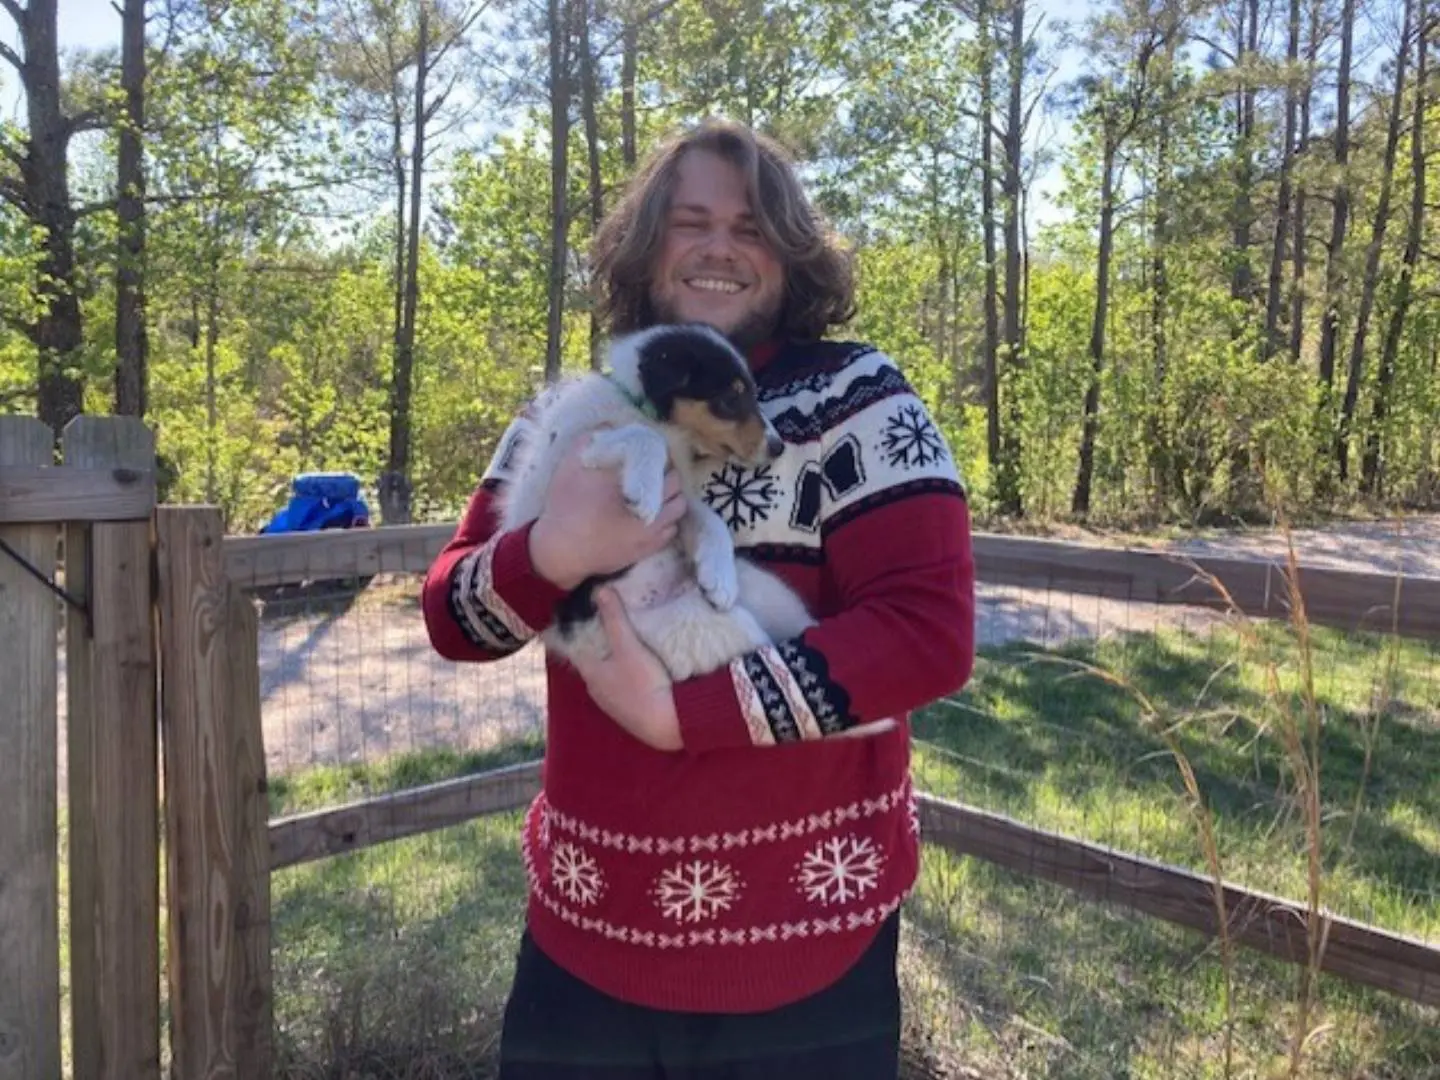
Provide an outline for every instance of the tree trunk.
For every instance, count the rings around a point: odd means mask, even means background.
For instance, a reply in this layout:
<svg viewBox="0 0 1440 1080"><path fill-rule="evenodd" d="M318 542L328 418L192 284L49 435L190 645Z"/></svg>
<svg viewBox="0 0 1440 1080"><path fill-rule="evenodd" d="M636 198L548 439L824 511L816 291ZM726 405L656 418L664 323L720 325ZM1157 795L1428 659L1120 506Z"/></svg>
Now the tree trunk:
<svg viewBox="0 0 1440 1080"><path fill-rule="evenodd" d="M634 169L638 160L637 154L636 89L638 63L639 35L637 17L632 13L627 11L622 34L621 100L622 160L627 169Z"/></svg>
<svg viewBox="0 0 1440 1080"><path fill-rule="evenodd" d="M75 373L83 343L82 314L75 282L74 247L75 217L68 186L67 150L73 128L62 107L56 0L30 0L27 8L14 12L22 55L19 76L26 100L27 133L20 190L5 195L41 234L41 248L35 278L39 315L25 329L37 353L37 415L59 436L67 422L83 410L83 378Z"/></svg>
<svg viewBox="0 0 1440 1080"><path fill-rule="evenodd" d="M551 244L548 289L548 307L545 379L547 384L555 382L561 374L564 291L566 277L568 206L567 194L570 81L566 35L565 0L548 0L551 168Z"/></svg>
<svg viewBox="0 0 1440 1080"><path fill-rule="evenodd" d="M1400 44L1397 49L1395 79L1388 117L1380 186L1371 238L1367 251L1361 294L1350 355L1346 387L1335 445L1335 453L1340 482L1347 482L1349 473L1349 446L1364 364L1364 352L1369 320L1373 310L1383 244L1388 225L1395 167L1403 113L1403 100L1414 4L1414 0L1405 0Z"/></svg>
<svg viewBox="0 0 1440 1080"><path fill-rule="evenodd" d="M1155 209L1151 243L1151 339L1154 392L1148 409L1147 434L1152 484L1158 509L1162 511L1168 501L1171 470L1163 414L1168 367L1168 341L1167 336L1169 287L1167 258L1169 238L1171 189L1169 171L1169 128L1163 123L1158 125L1156 158Z"/></svg>
<svg viewBox="0 0 1440 1080"><path fill-rule="evenodd" d="M1415 22L1417 41L1416 73L1411 135L1412 197L1405 248L1383 345L1369 431L1362 463L1362 489L1367 495L1381 496L1384 488L1383 432L1402 334L1413 292L1413 281L1423 236L1426 191L1423 128L1426 99L1427 59L1426 0L1418 0Z"/></svg>
<svg viewBox="0 0 1440 1080"><path fill-rule="evenodd" d="M398 356L403 338L407 240L406 208L407 204L407 172L403 144L404 119L399 97L399 85L392 86L392 139L391 158L396 190L395 201L395 252L393 294L393 351Z"/></svg>
<svg viewBox="0 0 1440 1080"><path fill-rule="evenodd" d="M1308 256L1308 244L1306 212L1306 192L1303 184L1297 184L1294 196L1292 255L1293 259L1289 327L1289 350L1292 357L1298 361L1302 353L1304 341L1304 320L1306 301L1306 268ZM1311 2L1310 21L1303 92L1300 97L1300 116L1296 157L1304 157L1309 147L1311 101L1313 93L1314 75L1320 40L1320 21L1315 3Z"/></svg>
<svg viewBox="0 0 1440 1080"><path fill-rule="evenodd" d="M598 231L604 213L600 141L597 111L598 87L589 31L593 8L591 0L578 0L577 41L581 98L581 111L587 150L588 190L592 236ZM600 347L602 334L593 303L589 320L589 343L592 369L599 371L603 364Z"/></svg>
<svg viewBox="0 0 1440 1080"><path fill-rule="evenodd" d="M406 245L404 291L400 338L394 359L390 400L390 445L386 471L379 486L382 519L385 524L408 524L412 515L412 483L410 477L411 409L418 300L418 276L425 139L427 78L430 62L429 45L428 6L422 2L419 7L411 162L409 189L410 206Z"/></svg>
<svg viewBox="0 0 1440 1080"><path fill-rule="evenodd" d="M1337 179L1334 193L1330 236L1326 246L1325 293L1325 307L1322 320L1319 365L1320 379L1326 389L1333 387L1336 351L1339 332L1339 309L1344 281L1342 258L1349 211L1348 165L1349 161L1349 100L1355 0L1343 0L1341 19L1342 46L1337 79L1337 111L1334 142Z"/></svg>
<svg viewBox="0 0 1440 1080"><path fill-rule="evenodd" d="M993 119L993 74L994 52L988 0L981 0L978 13L978 31L980 51L980 86L979 124L981 148L981 188L984 273L982 362L984 367L987 428L987 454L992 470L998 469L1001 453L1001 436L998 358L998 300L994 186L993 140L991 131Z"/></svg>
<svg viewBox="0 0 1440 1080"><path fill-rule="evenodd" d="M1269 361L1284 345L1280 329L1280 317L1282 302L1283 267L1291 224L1291 189L1298 102L1296 79L1298 66L1301 17L1301 0L1290 0L1287 48L1287 74L1284 130L1278 184L1276 218L1268 277L1264 336L1262 342L1262 359Z"/></svg>
<svg viewBox="0 0 1440 1080"><path fill-rule="evenodd" d="M145 241L145 216L144 201L146 186L143 154L144 92L146 73L145 36L145 0L123 0L121 80L124 108L118 134L117 176L118 247L116 273L116 338L115 413L143 417L147 409L148 384L147 367L148 342L145 321L144 273Z"/></svg>
<svg viewBox="0 0 1440 1080"><path fill-rule="evenodd" d="M1237 49L1240 84L1236 105L1236 148L1235 193L1232 211L1232 237L1234 268L1232 274L1231 297L1244 305L1243 323L1232 328L1232 336L1238 336L1252 321L1256 289L1252 261L1252 229L1255 217L1253 199L1254 177L1255 75L1246 68L1258 56L1259 0L1243 0L1237 38ZM1259 477L1255 476L1249 445L1250 430L1248 422L1241 422L1240 439L1230 449L1229 501L1232 507L1247 510L1256 503Z"/></svg>
<svg viewBox="0 0 1440 1080"><path fill-rule="evenodd" d="M1259 0L1244 0L1237 40L1238 65L1241 70L1241 87L1238 93L1236 109L1236 188L1232 224L1233 256L1235 260L1231 290L1232 298L1247 302L1253 299L1254 285L1251 261L1251 232L1254 216L1252 193L1254 181L1253 143L1255 115L1254 76L1244 69L1247 62L1252 61L1258 51Z"/></svg>
<svg viewBox="0 0 1440 1080"><path fill-rule="evenodd" d="M209 262L206 289L205 331L204 338L206 419L206 456L205 501L213 505L219 502L218 481L218 387L217 356L220 314L220 211L218 203L211 213L209 244Z"/></svg>
<svg viewBox="0 0 1440 1080"><path fill-rule="evenodd" d="M1003 145L1005 160L1002 188L1005 265L1003 316L1004 362L1010 374L1008 393L1002 399L1004 407L1001 428L1000 467L996 479L997 500L1002 513L1019 517L1023 512L1021 489L1022 421L1016 376L1025 363L1022 346L1021 297L1023 286L1022 253L1020 230L1021 169L1024 118L1023 113L1024 38L1025 0L1011 0L1010 10L1011 22L1008 49L1009 71L1007 122Z"/></svg>
<svg viewBox="0 0 1440 1080"><path fill-rule="evenodd" d="M1079 467L1072 502L1072 514L1083 517L1090 513L1100 398L1100 385L1104 359L1106 319L1108 312L1108 284L1113 243L1113 200L1114 166L1117 149L1111 120L1107 118L1105 126L1100 201L1100 215L1096 283L1096 295L1089 349L1092 369L1084 403L1082 438L1079 453Z"/></svg>

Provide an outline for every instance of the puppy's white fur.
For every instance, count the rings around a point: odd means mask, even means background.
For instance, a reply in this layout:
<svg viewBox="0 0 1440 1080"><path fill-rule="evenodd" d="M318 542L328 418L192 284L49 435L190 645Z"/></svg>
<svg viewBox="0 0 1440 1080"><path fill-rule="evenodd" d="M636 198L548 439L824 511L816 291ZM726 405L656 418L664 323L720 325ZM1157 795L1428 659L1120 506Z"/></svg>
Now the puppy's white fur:
<svg viewBox="0 0 1440 1080"><path fill-rule="evenodd" d="M544 509L551 480L561 459L580 440L591 437L581 460L590 468L618 467L622 493L629 507L645 522L653 521L661 508L666 467L674 464L688 505L674 544L637 564L612 584L625 607L638 636L656 654L676 681L717 669L754 648L798 635L814 623L802 600L781 579L735 554L732 537L722 518L701 499L702 484L717 460L696 458L696 447L685 428L648 417L606 377L592 373L559 383L539 400L538 432L518 453L515 478L501 497L501 528L507 531L534 521ZM611 373L634 400L643 397L639 368L642 347L650 336L675 330L664 325L615 340L610 349ZM542 640L554 653L572 659L583 654L606 657L610 650L598 617L562 635L555 625L542 631ZM717 332L709 331L733 353L733 348Z"/></svg>

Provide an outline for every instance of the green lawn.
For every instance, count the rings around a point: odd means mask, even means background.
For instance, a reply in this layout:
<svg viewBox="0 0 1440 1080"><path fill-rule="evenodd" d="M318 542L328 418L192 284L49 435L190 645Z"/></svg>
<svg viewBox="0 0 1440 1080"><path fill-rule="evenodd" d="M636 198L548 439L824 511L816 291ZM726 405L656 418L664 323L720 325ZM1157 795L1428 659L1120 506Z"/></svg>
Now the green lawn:
<svg viewBox="0 0 1440 1080"><path fill-rule="evenodd" d="M983 653L967 691L917 718L916 774L923 789L1044 827L1204 872L1205 853L1172 747L1188 759L1212 825L1225 878L1298 900L1306 897L1306 839L1279 736L1282 708L1304 720L1297 650L1288 629L1271 624L1246 646L1225 626L1206 636L1167 631L1129 635L1041 654L1018 644ZM1087 903L1062 888L1036 883L986 864L929 850L923 884L911 906L912 919L932 954L913 963L928 987L951 985L939 1014L969 1049L961 1059L1046 1077L1223 1075L1224 978L1216 947L1199 936L1142 915ZM1311 643L1319 732L1324 904L1342 914L1440 944L1440 664L1432 647L1319 631ZM1440 1077L1440 1018L1432 1011L1322 976L1307 1062L1311 1076ZM1232 985L1233 1076L1276 1076L1294 1028L1298 969L1241 949ZM1086 671L1088 665L1124 680L1123 687ZM1164 724L1175 734L1170 746L1158 731Z"/></svg>
<svg viewBox="0 0 1440 1080"><path fill-rule="evenodd" d="M1267 892L1302 898L1306 888L1305 838L1294 797L1294 777L1280 748L1280 720L1264 662L1273 659L1282 691L1296 690L1296 652L1284 628L1271 626L1259 638L1264 652L1240 645L1227 627L1204 637L1178 632L1136 634L1044 654L1016 645L985 653L965 694L927 709L917 721L917 774L922 788L1050 829L1203 871L1206 865L1174 756L1158 732L1167 724L1192 768L1215 829L1225 877ZM1341 914L1440 942L1440 655L1420 643L1402 643L1392 661L1388 643L1321 631L1313 642L1316 695L1320 711L1320 788L1325 816L1322 844L1327 872L1324 902ZM1123 689L1076 666L1093 665L1130 683ZM1134 691L1155 705L1159 719L1148 719Z"/></svg>
<svg viewBox="0 0 1440 1080"><path fill-rule="evenodd" d="M1239 650L1233 632L1139 634L1041 656L1016 646L984 653L968 690L917 718L916 774L925 789L1059 831L1203 870L1202 850L1174 757L1131 693L1072 667L1087 662L1123 677L1150 699L1191 763L1215 830L1224 876L1277 894L1304 897L1304 837L1276 733L1280 714L1257 650ZM1225 983L1214 943L1148 917L1100 905L983 863L930 850L908 913L904 951L911 1075L1075 1078L1224 1076ZM273 881L277 1026L286 1076L484 1077L519 929L524 885L517 844L518 814L510 814L279 872ZM1326 903L1342 913L1433 942L1440 938L1440 667L1432 649L1319 632L1313 641L1319 702ZM1324 976L1319 982L1303 1076L1415 1079L1440 1076L1440 1015ZM1282 1076L1294 1020L1298 969L1242 950L1231 983L1232 1077ZM535 756L533 744L495 755L428 754L369 767L321 771L272 781L273 813L286 813ZM1283 627L1268 627L1260 644L1276 657L1283 691L1295 690L1294 650ZM1368 769L1365 730L1374 726Z"/></svg>

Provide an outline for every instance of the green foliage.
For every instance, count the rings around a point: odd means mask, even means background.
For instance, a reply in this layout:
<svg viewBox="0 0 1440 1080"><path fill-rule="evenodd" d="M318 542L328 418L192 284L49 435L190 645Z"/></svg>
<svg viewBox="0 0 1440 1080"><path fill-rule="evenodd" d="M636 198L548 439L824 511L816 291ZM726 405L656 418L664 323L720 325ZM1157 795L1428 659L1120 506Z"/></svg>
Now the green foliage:
<svg viewBox="0 0 1440 1080"><path fill-rule="evenodd" d="M1348 506L1357 490L1327 488L1331 411L1314 378L1329 192L1336 180L1324 129L1332 88L1317 88L1309 146L1293 168L1311 218L1301 355L1260 362L1264 300L1232 299L1237 199L1254 209L1246 258L1261 285L1268 269L1283 104L1273 40L1243 64L1210 70L1192 60L1199 37L1231 34L1213 5L1094 3L1083 78L1041 98L1039 56L1062 38L1046 23L1026 47L1021 102L1037 116L1024 144L1027 195L1043 185L1028 170L1053 160L1065 221L1027 236L1021 357L1000 357L1003 424L1021 447L1018 484L1027 518L1067 517L1076 477L1096 285L1100 166L1106 132L1128 124L1116 161L1118 182L1091 515L1104 521L1216 519L1273 506L1313 515ZM386 457L396 305L396 165L407 165L415 10L323 0L234 0L224 5L180 3L153 34L147 97L147 290L152 414L164 453L181 472L174 496L218 501L236 528L252 528L275 508L294 470L353 469L372 485ZM1011 65L1005 5L793 3L789 0L681 0L673 5L591 8L602 204L612 205L629 172L622 159L621 43L626 25L636 27L634 125L641 154L672 127L711 113L745 118L795 147L819 202L857 252L861 310L841 335L873 341L899 360L951 441L982 516L994 507L986 440L979 120L981 74L989 64L995 162L1001 168ZM469 29L432 75L436 155L427 162L411 426L411 472L417 517L457 514L512 412L542 384L550 255L550 129L544 21L538 8L499 3L471 26L468 5L441 3L432 10L432 29ZM1419 504L1437 498L1440 322L1434 266L1421 258L1380 432L1388 500ZM111 407L115 305L114 131L78 136L71 147L71 191L89 208L75 228L85 344L72 361L86 379L86 409ZM9 200L0 199L0 410L33 410L34 350L23 329L33 314L37 238ZM589 363L591 216L587 141L577 80L572 87L561 357L568 371ZM1349 174L1355 219L1342 259L1340 353L1346 357L1378 185L1381 111L1355 106ZM1354 426L1355 454L1372 432L1382 332L1393 309L1411 185L1402 145ZM114 102L114 57L87 55L68 65L67 101ZM1237 102L1248 85L1262 86L1251 146L1235 139ZM1063 148L1047 141L1058 117L1075 121ZM1238 504L1245 469L1260 506ZM23 130L0 130L0 148L21 145ZM1282 266L1287 329L1291 264ZM1425 136L1440 139L1433 109Z"/></svg>

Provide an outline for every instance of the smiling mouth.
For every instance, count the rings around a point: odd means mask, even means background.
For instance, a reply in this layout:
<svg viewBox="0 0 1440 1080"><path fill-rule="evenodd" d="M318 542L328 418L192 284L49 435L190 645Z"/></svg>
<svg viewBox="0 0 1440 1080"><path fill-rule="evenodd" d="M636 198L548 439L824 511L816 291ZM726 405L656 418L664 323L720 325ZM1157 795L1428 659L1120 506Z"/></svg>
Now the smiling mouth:
<svg viewBox="0 0 1440 1080"><path fill-rule="evenodd" d="M691 288L703 291L728 295L734 295L744 290L747 286L738 282L720 279L708 278L688 278L684 283Z"/></svg>

